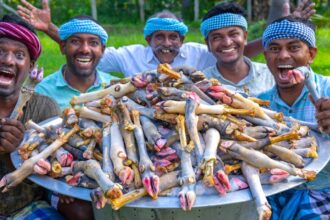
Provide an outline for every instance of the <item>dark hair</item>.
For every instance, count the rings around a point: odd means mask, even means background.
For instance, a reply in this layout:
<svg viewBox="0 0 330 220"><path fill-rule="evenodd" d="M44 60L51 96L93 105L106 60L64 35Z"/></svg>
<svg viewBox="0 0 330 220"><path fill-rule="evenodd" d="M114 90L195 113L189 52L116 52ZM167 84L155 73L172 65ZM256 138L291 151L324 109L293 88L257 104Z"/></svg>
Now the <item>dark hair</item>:
<svg viewBox="0 0 330 220"><path fill-rule="evenodd" d="M88 15L78 15L73 17L69 20L75 19L82 20L90 20L100 25L101 25L99 22L92 17Z"/></svg>
<svg viewBox="0 0 330 220"><path fill-rule="evenodd" d="M245 12L241 5L237 4L238 3L225 2L223 3L218 4L209 10L202 20L203 21L207 19L220 14L227 13L239 14L243 16L243 17L247 17L246 16Z"/></svg>
<svg viewBox="0 0 330 220"><path fill-rule="evenodd" d="M15 23L22 26L26 28L32 32L36 35L37 35L35 30L34 27L24 20L19 16L14 14L7 14L6 16L5 14L1 20L1 22L6 22Z"/></svg>
<svg viewBox="0 0 330 220"><path fill-rule="evenodd" d="M168 10L164 10L159 12L158 12L154 14L151 16L149 17L152 18L170 18L175 19L181 22L182 20L182 19L172 12Z"/></svg>
<svg viewBox="0 0 330 220"><path fill-rule="evenodd" d="M283 17L275 20L268 25L275 23L280 22L284 20L287 20L293 22L298 22L303 24L309 27L313 30L315 31L316 27L312 21L299 17L294 17L296 16L288 15L290 16Z"/></svg>

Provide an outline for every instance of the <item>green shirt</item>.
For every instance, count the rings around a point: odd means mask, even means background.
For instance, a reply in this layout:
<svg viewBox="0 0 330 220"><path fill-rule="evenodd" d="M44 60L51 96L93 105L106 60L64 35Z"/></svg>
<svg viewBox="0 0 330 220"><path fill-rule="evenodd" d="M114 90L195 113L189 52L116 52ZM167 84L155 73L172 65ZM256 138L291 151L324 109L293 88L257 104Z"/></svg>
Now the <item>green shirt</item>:
<svg viewBox="0 0 330 220"><path fill-rule="evenodd" d="M66 81L63 76L63 67L47 77L38 84L35 89L37 93L50 97L55 100L58 104L62 112L66 107L70 107L70 103L69 103L73 96L78 96L82 93L69 85ZM103 89L103 84L109 84L111 79L116 79L109 74L99 71L97 71L96 75L96 79L93 85L87 89L86 93L95 91Z"/></svg>

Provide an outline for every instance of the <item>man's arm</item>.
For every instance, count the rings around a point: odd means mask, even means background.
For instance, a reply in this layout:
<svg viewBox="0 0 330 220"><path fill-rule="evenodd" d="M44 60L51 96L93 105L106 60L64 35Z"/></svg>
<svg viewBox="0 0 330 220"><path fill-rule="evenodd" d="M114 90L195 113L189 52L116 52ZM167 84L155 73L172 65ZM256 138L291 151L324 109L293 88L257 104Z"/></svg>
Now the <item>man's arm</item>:
<svg viewBox="0 0 330 220"><path fill-rule="evenodd" d="M52 23L51 18L51 12L49 6L48 0L42 0L42 9L39 9L35 7L31 4L29 3L25 0L21 0L22 5L18 5L17 9L17 13L25 20L32 25L36 29L45 33L55 41L59 43L60 41L59 35L58 32L58 27L54 24Z"/></svg>
<svg viewBox="0 0 330 220"><path fill-rule="evenodd" d="M269 14L267 21L267 25L268 24L277 19L290 15L290 9L289 0L273 0L271 6ZM309 19L312 15L316 13L316 10L314 10L315 5L316 4L309 0L304 0L299 2L299 4L297 8L293 11L292 15L296 17L300 17L305 19ZM262 41L260 37L259 39L253 40L249 42L248 43L245 48L244 55L248 57L254 57L263 52ZM281 8L281 10L277 9Z"/></svg>
<svg viewBox="0 0 330 220"><path fill-rule="evenodd" d="M316 118L320 127L322 128L322 130L328 134L330 134L330 97L322 97L322 98L318 100L315 104L317 112L316 113Z"/></svg>

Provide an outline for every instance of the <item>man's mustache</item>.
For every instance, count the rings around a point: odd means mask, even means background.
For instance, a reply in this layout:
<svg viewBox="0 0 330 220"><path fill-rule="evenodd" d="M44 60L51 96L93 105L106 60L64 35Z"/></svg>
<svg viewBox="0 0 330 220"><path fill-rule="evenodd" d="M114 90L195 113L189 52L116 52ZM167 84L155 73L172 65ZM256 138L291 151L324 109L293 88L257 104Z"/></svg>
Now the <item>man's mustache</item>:
<svg viewBox="0 0 330 220"><path fill-rule="evenodd" d="M169 47L160 45L161 46L157 46L155 49L156 52L163 50L170 50L170 52L178 53L180 49L179 47L175 47L173 46Z"/></svg>

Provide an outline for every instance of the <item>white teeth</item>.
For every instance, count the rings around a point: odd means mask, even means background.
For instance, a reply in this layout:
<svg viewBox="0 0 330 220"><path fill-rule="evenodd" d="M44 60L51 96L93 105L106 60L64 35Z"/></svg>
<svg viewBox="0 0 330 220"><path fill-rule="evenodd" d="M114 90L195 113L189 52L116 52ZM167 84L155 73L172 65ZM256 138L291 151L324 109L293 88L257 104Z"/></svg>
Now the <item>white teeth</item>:
<svg viewBox="0 0 330 220"><path fill-rule="evenodd" d="M295 68L291 65L278 65L278 68L286 69L290 69Z"/></svg>
<svg viewBox="0 0 330 220"><path fill-rule="evenodd" d="M170 50L168 49L163 49L162 52L165 53L170 53Z"/></svg>
<svg viewBox="0 0 330 220"><path fill-rule="evenodd" d="M231 49L225 49L221 50L221 52L226 53L234 51L234 48L229 48Z"/></svg>
<svg viewBox="0 0 330 220"><path fill-rule="evenodd" d="M77 61L80 62L90 62L91 60L92 59L82 58L77 58Z"/></svg>
<svg viewBox="0 0 330 220"><path fill-rule="evenodd" d="M5 70L0 70L1 73L5 73L8 74L13 75L13 73L9 71Z"/></svg>

